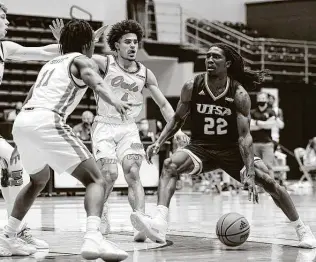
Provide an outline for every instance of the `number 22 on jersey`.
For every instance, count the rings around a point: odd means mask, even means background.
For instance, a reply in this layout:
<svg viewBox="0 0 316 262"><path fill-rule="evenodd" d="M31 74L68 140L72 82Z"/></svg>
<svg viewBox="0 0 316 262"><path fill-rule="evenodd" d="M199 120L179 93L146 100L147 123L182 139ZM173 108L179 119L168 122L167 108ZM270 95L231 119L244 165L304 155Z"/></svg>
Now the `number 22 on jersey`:
<svg viewBox="0 0 316 262"><path fill-rule="evenodd" d="M228 125L227 121L223 118L217 118L216 121L211 117L206 117L205 120L204 130L204 134L209 135L222 135L227 134L227 125Z"/></svg>

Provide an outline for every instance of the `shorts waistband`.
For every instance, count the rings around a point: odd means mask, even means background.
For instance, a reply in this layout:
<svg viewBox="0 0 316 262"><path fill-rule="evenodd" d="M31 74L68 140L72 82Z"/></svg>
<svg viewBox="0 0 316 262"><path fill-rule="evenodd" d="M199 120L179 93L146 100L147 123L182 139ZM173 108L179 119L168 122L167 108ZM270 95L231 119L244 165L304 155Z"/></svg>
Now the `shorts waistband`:
<svg viewBox="0 0 316 262"><path fill-rule="evenodd" d="M128 119L123 121L122 119L118 118L110 117L106 117L98 115L94 118L95 123L96 122L105 123L110 124L123 125L135 123L135 119L134 118Z"/></svg>
<svg viewBox="0 0 316 262"><path fill-rule="evenodd" d="M23 111L29 112L30 111L42 110L51 112L57 114L62 118L66 117L65 116L57 112L47 108L39 107L23 107L22 110Z"/></svg>

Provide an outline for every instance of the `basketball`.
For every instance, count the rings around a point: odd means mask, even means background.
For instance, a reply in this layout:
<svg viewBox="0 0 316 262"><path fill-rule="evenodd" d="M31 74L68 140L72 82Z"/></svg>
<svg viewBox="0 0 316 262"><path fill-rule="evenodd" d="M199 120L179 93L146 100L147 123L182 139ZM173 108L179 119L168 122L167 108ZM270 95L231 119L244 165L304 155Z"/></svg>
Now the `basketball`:
<svg viewBox="0 0 316 262"><path fill-rule="evenodd" d="M237 213L229 213L225 214L218 220L216 228L216 234L220 241L224 244L228 246L235 247L240 245L244 243L248 238L250 231L250 227L249 223L246 218L242 215Z"/></svg>

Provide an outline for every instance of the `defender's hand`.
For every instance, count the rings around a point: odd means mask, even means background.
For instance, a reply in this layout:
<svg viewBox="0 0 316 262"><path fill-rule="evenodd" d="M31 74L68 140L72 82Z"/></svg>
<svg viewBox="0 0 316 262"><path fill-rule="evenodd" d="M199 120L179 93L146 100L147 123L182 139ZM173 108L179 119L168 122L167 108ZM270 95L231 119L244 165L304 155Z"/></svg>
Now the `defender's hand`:
<svg viewBox="0 0 316 262"><path fill-rule="evenodd" d="M61 19L55 19L54 21L53 19L52 25L49 25L49 27L51 30L53 35L58 42L60 40L61 32L61 31L64 26L63 20Z"/></svg>

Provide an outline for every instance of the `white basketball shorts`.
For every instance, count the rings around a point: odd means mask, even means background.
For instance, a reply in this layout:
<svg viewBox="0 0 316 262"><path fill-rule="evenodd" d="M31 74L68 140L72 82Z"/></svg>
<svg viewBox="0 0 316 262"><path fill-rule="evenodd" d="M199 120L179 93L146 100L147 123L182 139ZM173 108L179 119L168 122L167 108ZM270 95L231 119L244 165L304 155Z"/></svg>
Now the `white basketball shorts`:
<svg viewBox="0 0 316 262"><path fill-rule="evenodd" d="M114 124L108 123L96 122L93 124L92 139L92 143L93 153L96 161L102 158L117 160L122 164L124 157L130 154L138 154L144 156L145 154L143 146L140 140L139 133L136 123L120 124Z"/></svg>
<svg viewBox="0 0 316 262"><path fill-rule="evenodd" d="M62 173L66 171L73 170L83 161L93 157L81 140L75 136L70 126L66 124L61 116L49 110L38 108L28 110L24 110L19 113L14 123L12 132L14 140L18 148L23 165L27 173L31 175L40 171L48 164L52 169L58 173Z"/></svg>

